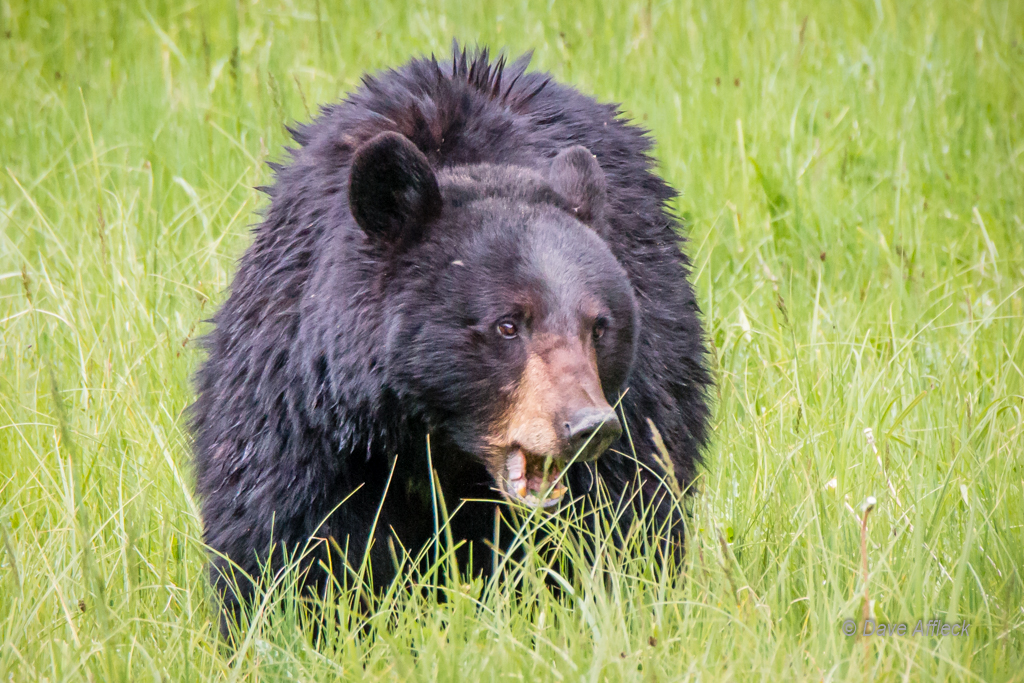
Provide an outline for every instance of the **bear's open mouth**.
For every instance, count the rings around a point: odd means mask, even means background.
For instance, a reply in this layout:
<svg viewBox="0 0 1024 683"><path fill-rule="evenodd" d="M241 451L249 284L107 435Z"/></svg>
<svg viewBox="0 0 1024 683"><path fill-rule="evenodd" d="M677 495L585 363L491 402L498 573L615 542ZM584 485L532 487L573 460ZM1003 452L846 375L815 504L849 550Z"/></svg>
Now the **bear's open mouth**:
<svg viewBox="0 0 1024 683"><path fill-rule="evenodd" d="M509 456L506 463L506 476L504 484L506 494L512 499L534 508L546 508L554 506L560 502L567 491L567 487L562 482L562 469L556 459L546 456L537 456L516 448Z"/></svg>

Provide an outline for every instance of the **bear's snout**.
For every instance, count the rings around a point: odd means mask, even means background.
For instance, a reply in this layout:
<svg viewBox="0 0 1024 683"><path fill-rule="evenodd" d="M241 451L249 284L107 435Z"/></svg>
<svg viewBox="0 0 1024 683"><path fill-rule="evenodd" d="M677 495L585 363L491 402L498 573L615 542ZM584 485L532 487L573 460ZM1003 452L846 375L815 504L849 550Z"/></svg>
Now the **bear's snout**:
<svg viewBox="0 0 1024 683"><path fill-rule="evenodd" d="M561 481L563 469L573 462L590 462L600 457L622 434L622 424L605 397L593 349L568 336L556 335L539 335L531 340L526 361L513 398L489 439L489 468L502 489L511 497L532 506L549 507L558 503L566 489Z"/></svg>
<svg viewBox="0 0 1024 683"><path fill-rule="evenodd" d="M621 423L604 396L594 353L572 338L551 335L534 339L519 384L517 393L506 413L506 437L501 439L508 447L522 449L534 455L565 460L591 461L601 455L622 432Z"/></svg>

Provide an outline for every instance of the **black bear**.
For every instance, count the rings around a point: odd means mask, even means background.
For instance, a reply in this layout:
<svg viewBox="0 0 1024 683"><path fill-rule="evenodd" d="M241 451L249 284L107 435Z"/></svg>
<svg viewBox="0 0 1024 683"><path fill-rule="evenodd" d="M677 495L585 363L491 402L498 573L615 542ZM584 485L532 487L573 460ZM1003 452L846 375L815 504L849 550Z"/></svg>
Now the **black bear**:
<svg viewBox="0 0 1024 683"><path fill-rule="evenodd" d="M307 557L310 590L323 589L334 572L369 553L374 585L386 585L396 574L390 548L420 549L434 534L430 466L446 503L454 537L471 541L491 538L496 504L555 507L593 495L595 471L609 494L644 504L649 514L669 520L670 536L683 530L663 492L664 460L656 455L654 424L682 487L692 482L708 433L710 381L703 338L678 222L666 206L675 193L653 173L647 133L623 120L617 106L600 103L527 67L529 54L511 63L455 48L450 63L426 57L371 77L339 104L325 107L315 121L292 132L297 145L275 170L270 205L239 265L228 299L215 315L192 409L196 480L207 543L214 552L212 579L232 615L255 587L250 580L228 579L231 565L249 575L320 538ZM487 572L480 560L469 570Z"/></svg>

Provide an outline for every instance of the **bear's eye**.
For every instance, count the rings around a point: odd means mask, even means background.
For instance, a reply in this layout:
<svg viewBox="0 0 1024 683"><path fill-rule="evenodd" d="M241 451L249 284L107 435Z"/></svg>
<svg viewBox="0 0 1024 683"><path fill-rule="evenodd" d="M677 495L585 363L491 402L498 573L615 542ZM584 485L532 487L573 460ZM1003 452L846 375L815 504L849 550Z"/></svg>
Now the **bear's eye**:
<svg viewBox="0 0 1024 683"><path fill-rule="evenodd" d="M596 319L592 331L593 338L595 341L601 339L605 332L608 326L608 320L603 317Z"/></svg>
<svg viewBox="0 0 1024 683"><path fill-rule="evenodd" d="M496 327L499 334L506 339L515 339L518 335L518 328L516 324L510 321L503 321L498 323Z"/></svg>

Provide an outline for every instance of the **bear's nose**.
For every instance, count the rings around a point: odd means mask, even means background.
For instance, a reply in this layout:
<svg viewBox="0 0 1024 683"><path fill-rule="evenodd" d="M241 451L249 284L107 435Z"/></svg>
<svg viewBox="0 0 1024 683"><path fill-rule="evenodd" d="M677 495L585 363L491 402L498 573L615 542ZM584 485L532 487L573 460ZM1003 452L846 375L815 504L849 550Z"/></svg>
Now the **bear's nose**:
<svg viewBox="0 0 1024 683"><path fill-rule="evenodd" d="M577 461L584 462L594 460L604 452L622 433L622 428L619 420L614 410L589 407L577 411L565 425L568 436L568 450L567 457L572 458L578 453Z"/></svg>

